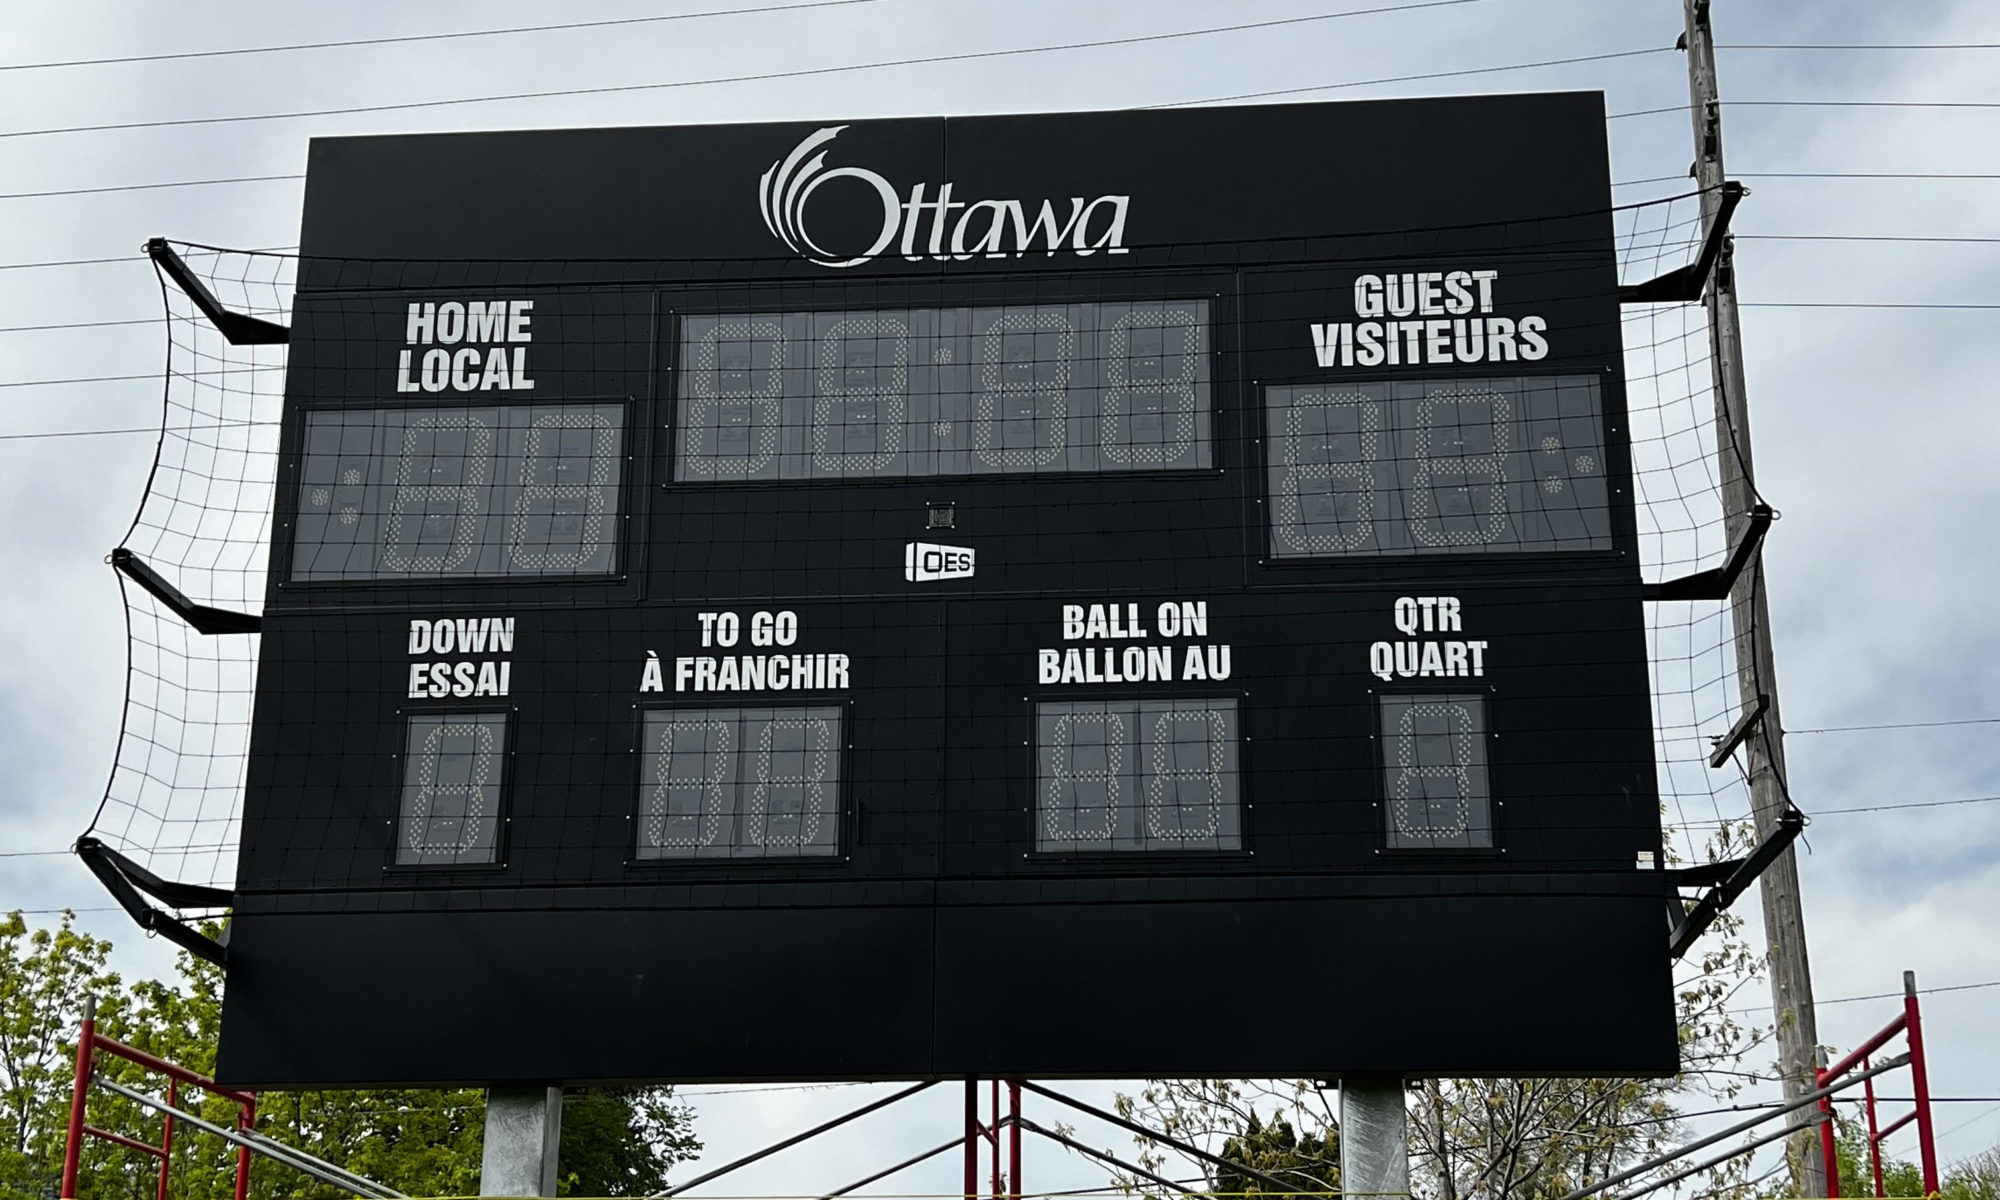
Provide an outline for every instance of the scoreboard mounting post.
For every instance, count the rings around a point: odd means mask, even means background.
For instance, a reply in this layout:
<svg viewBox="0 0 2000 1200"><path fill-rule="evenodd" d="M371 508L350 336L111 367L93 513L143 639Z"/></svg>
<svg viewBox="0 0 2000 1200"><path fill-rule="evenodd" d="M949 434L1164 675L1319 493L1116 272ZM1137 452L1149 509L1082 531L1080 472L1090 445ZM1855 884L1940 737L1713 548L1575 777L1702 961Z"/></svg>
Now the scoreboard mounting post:
<svg viewBox="0 0 2000 1200"><path fill-rule="evenodd" d="M245 1086L1007 1078L1667 1074L1679 1065L1662 916L1676 897L1662 848L1602 96L1565 93L1180 111L318 139L310 155L218 1077ZM1151 989L1107 963L1144 964L1147 980L1271 962L1296 1004L1244 989ZM361 964L399 980L394 1004L356 1001L334 985ZM1590 963L1589 987L1533 988L1549 961ZM540 184L492 194L494 161ZM647 1017L616 1043L574 1033Z"/></svg>

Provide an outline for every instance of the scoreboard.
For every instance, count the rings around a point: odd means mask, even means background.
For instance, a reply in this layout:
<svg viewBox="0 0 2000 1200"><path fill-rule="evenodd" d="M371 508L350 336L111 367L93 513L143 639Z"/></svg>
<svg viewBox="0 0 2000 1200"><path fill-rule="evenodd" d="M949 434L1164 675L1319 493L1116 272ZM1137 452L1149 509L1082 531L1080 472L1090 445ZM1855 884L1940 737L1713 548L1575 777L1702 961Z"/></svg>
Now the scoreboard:
<svg viewBox="0 0 2000 1200"><path fill-rule="evenodd" d="M312 144L218 1076L257 1086L1056 1076L1665 1073L1677 1068L1643 614L1601 96L1579 93L1150 112L319 139Z"/></svg>

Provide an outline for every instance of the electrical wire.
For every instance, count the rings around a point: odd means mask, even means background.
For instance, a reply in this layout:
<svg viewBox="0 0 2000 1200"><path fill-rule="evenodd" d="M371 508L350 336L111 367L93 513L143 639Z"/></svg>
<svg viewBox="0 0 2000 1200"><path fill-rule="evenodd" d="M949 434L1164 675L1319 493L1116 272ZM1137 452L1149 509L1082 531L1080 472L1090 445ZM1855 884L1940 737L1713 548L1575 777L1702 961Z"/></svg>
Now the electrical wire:
<svg viewBox="0 0 2000 1200"><path fill-rule="evenodd" d="M1783 730L1786 735L1803 734L1815 734L1866 731L2000 724L2000 716L1936 721L1872 724Z"/></svg>
<svg viewBox="0 0 2000 1200"><path fill-rule="evenodd" d="M1956 806L2000 801L2000 796L1981 796L1961 799L1876 806L1817 810L1809 815L1815 816L1892 811Z"/></svg>
<svg viewBox="0 0 2000 1200"><path fill-rule="evenodd" d="M1638 49L1486 67L1383 77L1326 84L1242 93L1163 103L1145 107L1162 109L1215 104L1285 95L1396 83L1423 81L1590 62L1613 60L1669 52L1670 47L1649 47Z"/></svg>
<svg viewBox="0 0 2000 1200"><path fill-rule="evenodd" d="M772 13L876 3L881 0L808 0L808 2L637 17L487 29L211 50L171 52L86 59L0 64L0 72L81 67L253 55L322 49L412 43L634 25L706 18Z"/></svg>
<svg viewBox="0 0 2000 1200"><path fill-rule="evenodd" d="M821 76L894 67L961 62L1158 42L1299 25L1351 17L1459 6L1485 0L1417 0L1408 3L1196 29L1027 47L986 50L697 79L513 93L288 112L121 122L35 129L0 131L0 138L244 123L330 116L418 110L483 103L629 93L691 87Z"/></svg>
<svg viewBox="0 0 2000 1200"><path fill-rule="evenodd" d="M237 177L75 188L9 193L0 193L0 200L39 198L163 189L305 179L304 174L290 174Z"/></svg>
<svg viewBox="0 0 2000 1200"><path fill-rule="evenodd" d="M162 431L158 425L142 427L0 433L0 441L144 434L158 436ZM227 421L193 426L177 426L169 428L165 432L175 434L254 426L270 426L278 423L269 421Z"/></svg>

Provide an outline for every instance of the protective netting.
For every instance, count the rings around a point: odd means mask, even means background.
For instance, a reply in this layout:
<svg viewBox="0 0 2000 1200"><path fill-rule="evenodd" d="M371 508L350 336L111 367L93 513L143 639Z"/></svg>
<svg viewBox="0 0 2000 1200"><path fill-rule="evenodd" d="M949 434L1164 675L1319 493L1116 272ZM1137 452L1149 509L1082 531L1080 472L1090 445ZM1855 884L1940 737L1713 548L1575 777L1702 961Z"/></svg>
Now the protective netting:
<svg viewBox="0 0 2000 1200"><path fill-rule="evenodd" d="M886 306L827 329L822 301L804 289L788 335L815 347L866 333L881 345L890 326L903 323L889 357L811 363L818 411L858 401L912 406L830 445L824 422L732 428L728 411L741 398L755 414L762 384L756 356L761 331L727 316L689 322L681 336L692 359L709 353L718 379L733 366L719 357L742 352L745 396L703 394L698 385L672 402L691 433L678 450L677 469L695 474L726 460L741 479L816 479L856 471L933 476L944 499L952 475L1041 469L1035 442L949 445L944 410L1051 387L1032 365L1015 382L1004 345L989 352L972 331L989 310L1037 356L1101 362L1098 411L1071 415L1085 431L1146 429L1145 435L1072 437L1063 454L1091 460L1075 468L1102 472L1207 465L1207 443L1178 436L1183 422L1170 384L1207 387L1203 356L1175 357L1183 321L1140 306L1075 302L1059 305L1002 291L920 319ZM173 283L166 282L168 353L164 426L159 456L125 547L196 603L235 612L260 613L266 587L286 348L229 345ZM259 638L246 634L200 635L146 591L121 575L131 636L125 723L113 774L91 832L162 877L228 887L233 881ZM355 409L308 432L299 518L328 524L315 559L291 559L296 577L340 580L357 567L339 551L342 514L369 508L364 520L394 520L373 510L403 501L365 497L345 478L346 456L378 466L420 441L434 457L447 442L464 461L432 492L458 494L476 486L491 523L472 539L497 563L503 555L520 570L564 575L592 569L553 544L603 521L604 499L620 485L613 471L625 448L608 441L621 396L495 413L483 424L474 408L450 430L409 421L375 428ZM1639 536L1647 580L1658 581L1717 566L1728 549L1719 485L1709 336L1703 308L1693 303L1624 308L1625 375ZM1681 601L1647 605L1658 773L1673 857L1693 862L1716 858L1749 808L1740 772L1706 765L1712 739L1727 731L1739 715L1729 612L1724 601ZM731 708L727 712L683 709L648 726L648 767L657 769L665 798L674 772L692 763L693 831L703 829L699 795L712 772L780 773L826 749L828 712ZM1076 731L1134 727L1131 763L1098 769L1093 785L1144 791L1234 773L1213 747L1235 741L1235 709L1219 700L1201 711L1154 711L1139 701L1045 705L1041 719ZM182 247L184 259L229 308L287 323L297 259L283 254ZM1625 282L1640 282L1691 261L1701 240L1698 198L1683 198L1619 209L1615 214ZM332 278L351 277L363 294L342 316L351 337L401 345L406 330L385 328L365 295L369 283L406 286L409 280L383 264L316 264ZM1574 477L1521 549L1586 547L1605 536L1586 519L1563 524L1562 506L1583 503ZM1112 374L1140 352L1162 358L1166 375L1144 425L1111 407L1132 383ZM410 725L409 762L465 758L449 740L482 737L478 722L448 729ZM404 575L443 582L458 568L423 547L416 523L405 531ZM951 394L945 370L957 354L986 363L988 400ZM602 264L501 264L486 274L552 280L603 275ZM1527 389L1504 397L1526 420L1557 419L1568 399ZM641 838L637 858L678 856L668 797L650 844ZM729 530L741 527L746 515L723 506L709 513L715 560L727 559ZM844 664L791 658L781 666L828 685ZM456 366L462 373L499 372L502 383L522 365L503 354ZM795 846L811 849L809 785L800 784ZM1142 849L1164 835L1141 822L1106 833ZM1364 397L1390 420L1414 403L1387 392ZM1227 823L1197 830L1216 848L1228 849L1236 833ZM412 391L426 387L421 356L404 369ZM697 747L676 764L653 762L683 742ZM456 786L477 805L485 782L462 780ZM536 477L533 462L552 453L555 475ZM463 861L434 847L413 862ZM818 499L806 499L791 516L811 522ZM1302 528L1299 544L1341 535ZM497 625L453 635L501 636ZM1197 545L1204 534L1197 520L1185 533ZM884 445L884 427L908 440ZM727 313L731 299L718 288L717 308ZM1065 831L1051 823L1041 835L1060 838ZM986 415L1004 432L1005 412ZM505 313L485 315L498 332ZM911 579L923 565L912 550ZM1411 720L1432 716L1419 703ZM1155 519L1187 520L1179 511Z"/></svg>
<svg viewBox="0 0 2000 1200"><path fill-rule="evenodd" d="M181 289L162 273L166 359L162 428L153 468L123 545L198 604L253 615L263 608L285 359L284 345L231 346ZM233 878L258 650L257 634L203 635L121 572L128 635L128 671L124 721L109 785L89 831L166 880L226 886ZM296 260L286 254L180 246L180 253L227 310L287 323Z"/></svg>

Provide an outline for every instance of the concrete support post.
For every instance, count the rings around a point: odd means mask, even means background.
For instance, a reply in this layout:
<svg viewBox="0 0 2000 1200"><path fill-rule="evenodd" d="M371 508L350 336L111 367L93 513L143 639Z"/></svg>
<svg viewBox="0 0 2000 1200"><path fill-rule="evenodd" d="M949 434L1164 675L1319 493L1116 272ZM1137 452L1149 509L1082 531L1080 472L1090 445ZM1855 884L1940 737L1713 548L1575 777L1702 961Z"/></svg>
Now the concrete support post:
<svg viewBox="0 0 2000 1200"><path fill-rule="evenodd" d="M480 1189L481 1196L530 1197L555 1196L562 1107L562 1091L557 1087L489 1088L485 1118Z"/></svg>
<svg viewBox="0 0 2000 1200"><path fill-rule="evenodd" d="M1342 1078L1339 1082L1340 1161L1342 1193L1349 1197L1410 1196L1407 1110L1403 1080L1395 1077Z"/></svg>

